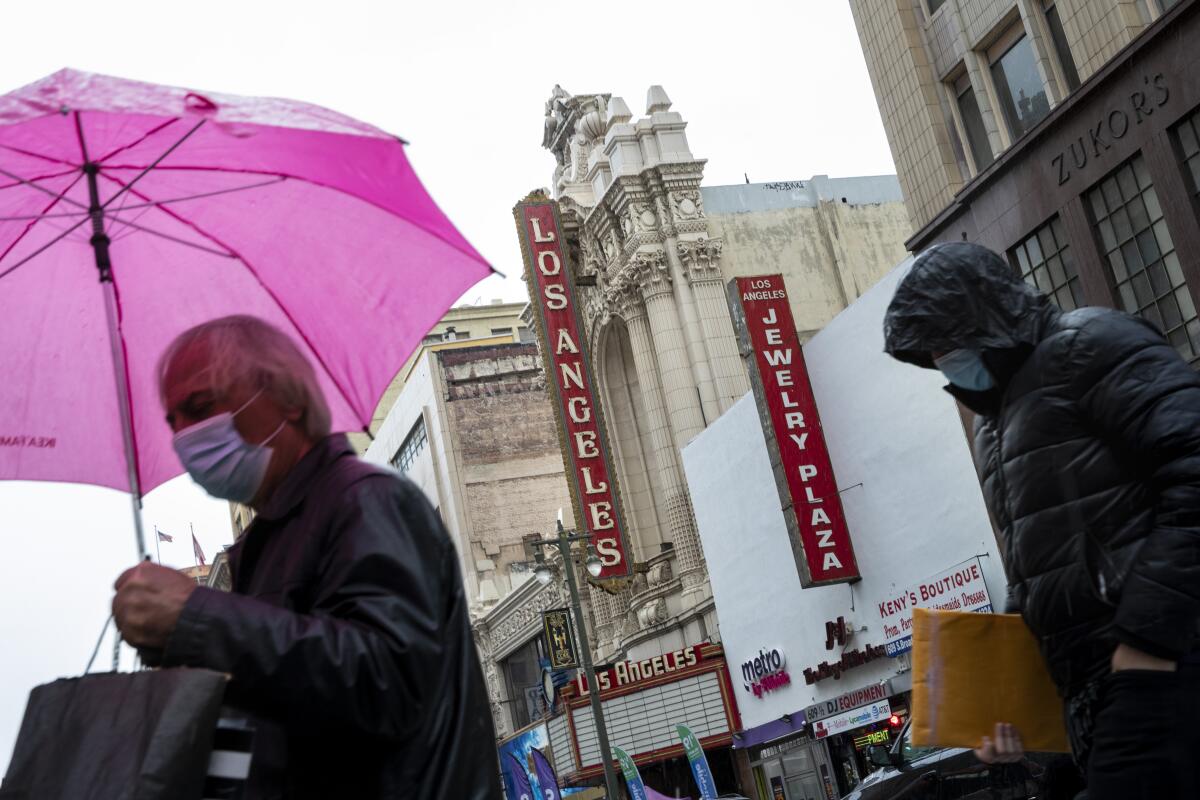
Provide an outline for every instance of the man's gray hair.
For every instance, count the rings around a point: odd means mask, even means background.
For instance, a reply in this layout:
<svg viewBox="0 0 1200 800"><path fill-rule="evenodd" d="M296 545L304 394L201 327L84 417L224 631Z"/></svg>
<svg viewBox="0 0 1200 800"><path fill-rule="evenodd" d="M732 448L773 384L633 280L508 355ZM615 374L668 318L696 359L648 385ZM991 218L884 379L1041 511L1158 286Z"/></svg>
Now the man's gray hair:
<svg viewBox="0 0 1200 800"><path fill-rule="evenodd" d="M304 410L301 426L308 438L315 442L331 432L330 410L311 363L289 337L272 325L250 315L232 315L202 323L180 334L167 348L160 358L157 369L160 395L164 394L166 372L177 355L191 344L202 342L208 347L214 391L223 394L240 381L246 381L252 388L261 389L281 407Z"/></svg>

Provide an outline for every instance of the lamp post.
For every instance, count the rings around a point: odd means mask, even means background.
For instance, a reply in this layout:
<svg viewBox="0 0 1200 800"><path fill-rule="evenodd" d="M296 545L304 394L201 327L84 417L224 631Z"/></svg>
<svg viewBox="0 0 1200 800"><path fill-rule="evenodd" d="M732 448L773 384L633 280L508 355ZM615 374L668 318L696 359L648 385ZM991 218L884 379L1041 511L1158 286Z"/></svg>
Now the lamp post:
<svg viewBox="0 0 1200 800"><path fill-rule="evenodd" d="M541 552L543 547L557 545L562 558L565 575L570 594L577 636L587 682L591 707L596 727L603 765L607 797L611 800L619 798L618 785L601 704L599 686L593 665L585 621L582 614L580 598L571 553L571 545L578 541L588 541L588 534L570 533L564 529L560 512L555 540L534 540L536 564L534 575L540 584L548 584L554 575ZM590 575L597 577L604 566L589 542L585 565Z"/></svg>

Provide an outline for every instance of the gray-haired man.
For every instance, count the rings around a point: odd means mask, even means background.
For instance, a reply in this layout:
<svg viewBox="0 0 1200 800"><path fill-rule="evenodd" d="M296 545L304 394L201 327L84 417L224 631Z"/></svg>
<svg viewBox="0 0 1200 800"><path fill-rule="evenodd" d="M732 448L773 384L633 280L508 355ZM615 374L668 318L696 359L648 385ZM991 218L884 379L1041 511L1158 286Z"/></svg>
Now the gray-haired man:
<svg viewBox="0 0 1200 800"><path fill-rule="evenodd" d="M229 703L253 715L257 730L247 792L248 798L492 798L500 796L494 738L488 701L471 635L455 551L435 511L412 484L358 460L343 435L330 435L330 414L311 366L287 336L258 319L235 315L185 331L167 350L159 365L160 389L178 455L195 481L216 497L250 503L258 517L229 551L233 594L199 587L176 571L145 562L118 578L113 613L125 640L169 666L199 666L230 673Z"/></svg>

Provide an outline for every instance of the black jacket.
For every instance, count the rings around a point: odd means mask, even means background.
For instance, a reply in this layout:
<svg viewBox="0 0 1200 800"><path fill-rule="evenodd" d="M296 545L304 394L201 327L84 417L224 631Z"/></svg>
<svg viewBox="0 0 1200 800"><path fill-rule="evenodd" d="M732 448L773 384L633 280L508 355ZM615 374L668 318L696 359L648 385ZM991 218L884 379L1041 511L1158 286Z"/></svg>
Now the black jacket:
<svg viewBox="0 0 1200 800"><path fill-rule="evenodd" d="M1067 697L1108 672L1112 652L1119 641L1163 657L1176 658L1195 650L1200 609L1200 378L1147 321L1110 309L1088 308L1062 313L1020 279L1000 256L973 244L938 245L922 254L899 286L885 318L886 349L895 358L933 368L930 354L966 347L980 351L999 387L978 393L946 388L975 413L975 454L987 500L1001 534L1011 598L1036 637L1060 692Z"/></svg>
<svg viewBox="0 0 1200 800"><path fill-rule="evenodd" d="M229 553L234 593L198 588L189 599L163 655L165 665L202 666L232 674L226 700L253 715L258 726L249 790L253 798L411 798L415 800L489 800L502 796L489 703L471 633L456 552L437 515L417 488L394 474L358 460L343 435L323 439L299 462Z"/></svg>

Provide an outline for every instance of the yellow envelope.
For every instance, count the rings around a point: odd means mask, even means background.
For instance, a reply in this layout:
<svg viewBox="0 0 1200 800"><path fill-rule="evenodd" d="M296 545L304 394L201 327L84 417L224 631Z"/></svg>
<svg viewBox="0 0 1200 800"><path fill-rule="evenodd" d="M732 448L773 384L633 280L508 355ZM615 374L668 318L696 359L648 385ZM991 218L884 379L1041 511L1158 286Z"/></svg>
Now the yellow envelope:
<svg viewBox="0 0 1200 800"><path fill-rule="evenodd" d="M984 736L992 736L996 722L1012 723L1021 734L1027 752L1069 752L1060 699L1042 660L1033 636L1019 616L919 609L914 611L912 742L917 746L978 747Z"/></svg>

